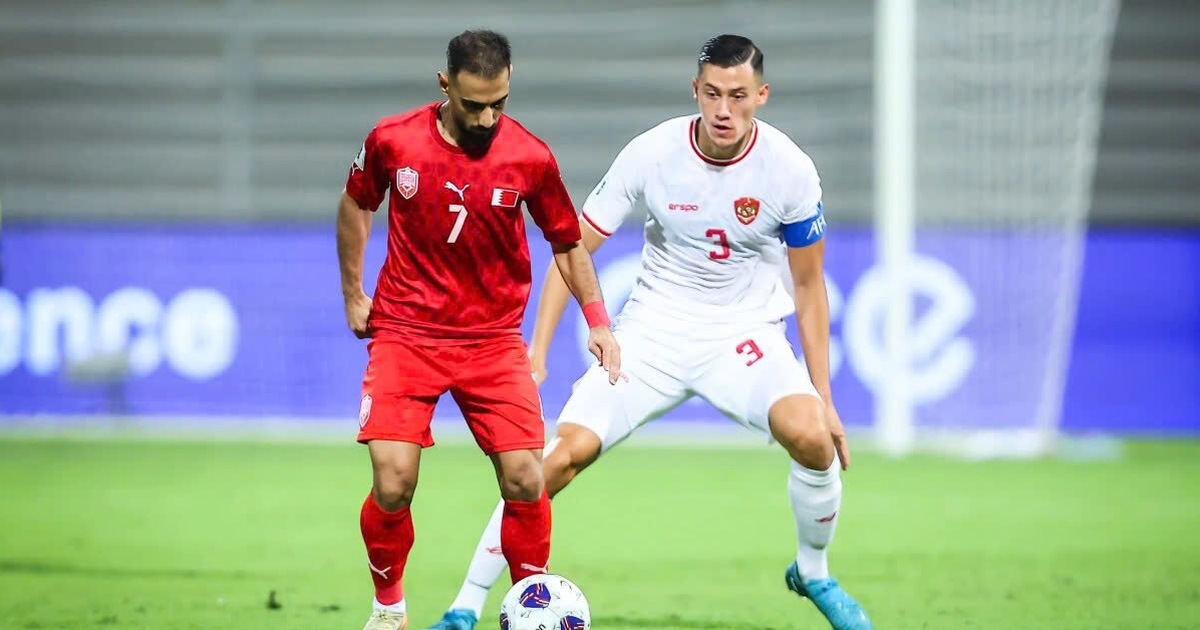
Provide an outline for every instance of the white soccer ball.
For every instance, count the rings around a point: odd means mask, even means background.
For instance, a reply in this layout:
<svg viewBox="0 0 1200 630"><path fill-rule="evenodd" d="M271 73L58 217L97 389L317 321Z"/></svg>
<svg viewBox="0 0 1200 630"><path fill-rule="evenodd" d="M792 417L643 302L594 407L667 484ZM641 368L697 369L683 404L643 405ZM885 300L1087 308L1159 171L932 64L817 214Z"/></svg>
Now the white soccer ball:
<svg viewBox="0 0 1200 630"><path fill-rule="evenodd" d="M530 576L515 583L505 596L501 604L499 620L501 630L590 630L590 611L586 597L576 585L562 576L539 574Z"/></svg>

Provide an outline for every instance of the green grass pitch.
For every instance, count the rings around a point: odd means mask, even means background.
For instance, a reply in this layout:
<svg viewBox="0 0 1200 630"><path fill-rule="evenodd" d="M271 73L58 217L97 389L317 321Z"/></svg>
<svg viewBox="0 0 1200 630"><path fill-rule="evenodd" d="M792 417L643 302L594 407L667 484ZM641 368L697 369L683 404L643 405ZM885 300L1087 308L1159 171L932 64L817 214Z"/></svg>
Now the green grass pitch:
<svg viewBox="0 0 1200 630"><path fill-rule="evenodd" d="M366 618L372 593L356 519L370 479L365 450L356 445L37 440L0 439L0 629L357 629ZM1200 443L1131 443L1123 461L1086 463L1054 461L969 463L929 457L896 461L861 454L848 474L842 522L830 556L834 574L864 603L880 629L1200 629ZM781 451L769 449L644 448L634 445L609 454L556 501L552 569L577 581L591 599L595 629L827 629L811 605L784 590L782 574L794 551L793 527L785 495L786 461ZM490 463L471 446L443 445L426 452L414 512L418 538L405 577L413 630L434 621L453 596L496 494ZM494 592L481 630L491 628L501 592Z"/></svg>

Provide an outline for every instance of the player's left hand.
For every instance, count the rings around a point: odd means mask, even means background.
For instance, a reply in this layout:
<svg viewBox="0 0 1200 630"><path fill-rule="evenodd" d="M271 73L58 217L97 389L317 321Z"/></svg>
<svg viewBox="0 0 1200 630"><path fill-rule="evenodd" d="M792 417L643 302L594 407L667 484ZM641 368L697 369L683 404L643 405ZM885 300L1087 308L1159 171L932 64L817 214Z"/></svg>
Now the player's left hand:
<svg viewBox="0 0 1200 630"><path fill-rule="evenodd" d="M596 356L602 366L608 371L610 384L616 384L620 374L620 347L610 328L606 325L590 328L588 346L592 354Z"/></svg>
<svg viewBox="0 0 1200 630"><path fill-rule="evenodd" d="M850 451L844 428L840 420L840 417L834 405L830 402L825 405L825 419L828 427L838 456L840 461L842 470L848 470L851 462L851 458Z"/></svg>

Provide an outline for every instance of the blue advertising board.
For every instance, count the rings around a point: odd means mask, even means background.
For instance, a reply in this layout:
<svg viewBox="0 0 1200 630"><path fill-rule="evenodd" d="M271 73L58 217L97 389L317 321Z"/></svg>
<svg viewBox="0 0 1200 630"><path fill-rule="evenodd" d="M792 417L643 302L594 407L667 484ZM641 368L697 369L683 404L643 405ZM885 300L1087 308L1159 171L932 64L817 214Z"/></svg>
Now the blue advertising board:
<svg viewBox="0 0 1200 630"><path fill-rule="evenodd" d="M50 225L6 227L3 236L4 277L0 290L0 417L118 413L153 416L295 417L354 423L366 348L345 329L332 229L309 227L135 227ZM1039 279L1036 260L1022 269L1012 251L1054 251L991 232L923 236L913 274L917 284L917 317L911 340L914 352L913 393L921 422L982 427L1031 426L1037 413L1060 413L1066 431L1200 435L1200 232L1102 230L1089 233L1076 298L1071 280L1061 286ZM843 419L852 426L869 422L882 373L880 322L887 305L870 230L849 227L828 237L827 264L832 317L833 387ZM579 309L571 308L553 344L543 396L548 418L556 414L587 364ZM595 256L607 298L614 309L625 298L637 269L642 234L630 229L614 235ZM721 422L719 414L696 400L664 418ZM531 232L536 300L549 249ZM382 263L384 232L379 225L368 249L366 268L372 272ZM523 328L527 339L533 326L532 303ZM451 401L438 414L455 415ZM1025 283L1011 275L1031 274Z"/></svg>

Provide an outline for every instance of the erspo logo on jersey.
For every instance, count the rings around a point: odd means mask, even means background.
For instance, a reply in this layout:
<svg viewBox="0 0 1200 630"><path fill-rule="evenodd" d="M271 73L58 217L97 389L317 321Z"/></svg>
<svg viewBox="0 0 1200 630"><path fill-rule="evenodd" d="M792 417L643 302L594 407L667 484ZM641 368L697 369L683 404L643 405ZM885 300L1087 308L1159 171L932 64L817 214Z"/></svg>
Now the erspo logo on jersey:
<svg viewBox="0 0 1200 630"><path fill-rule="evenodd" d="M700 207L696 204L670 203L668 205L668 211L694 212L698 211Z"/></svg>

